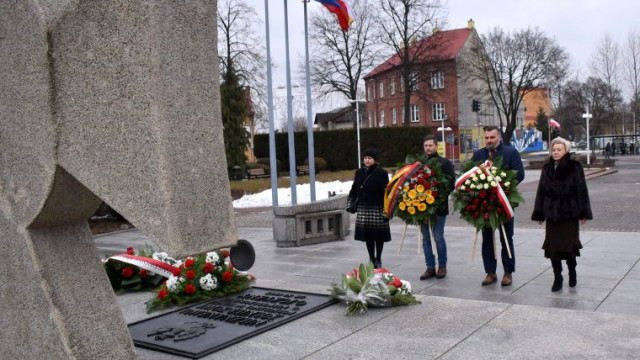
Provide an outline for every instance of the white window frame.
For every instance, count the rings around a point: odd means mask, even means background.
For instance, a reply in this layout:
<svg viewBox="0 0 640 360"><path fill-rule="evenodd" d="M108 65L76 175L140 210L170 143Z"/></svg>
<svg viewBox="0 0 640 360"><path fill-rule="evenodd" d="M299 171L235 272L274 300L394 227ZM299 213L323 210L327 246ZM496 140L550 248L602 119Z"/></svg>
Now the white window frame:
<svg viewBox="0 0 640 360"><path fill-rule="evenodd" d="M392 120L391 124L394 125L398 124L397 123L397 110L396 108L392 108L391 111L391 116Z"/></svg>
<svg viewBox="0 0 640 360"><path fill-rule="evenodd" d="M400 77L400 84L401 90L400 90L403 94L405 90L405 85L403 77Z"/></svg>
<svg viewBox="0 0 640 360"><path fill-rule="evenodd" d="M412 104L411 106L410 104L411 109L410 116L410 122L414 123L419 122L420 122L420 115L419 106L416 104Z"/></svg>
<svg viewBox="0 0 640 360"><path fill-rule="evenodd" d="M385 123L385 110L380 110L380 118L379 127L384 127Z"/></svg>
<svg viewBox="0 0 640 360"><path fill-rule="evenodd" d="M411 87L411 91L415 91L419 90L419 78L417 73L413 72L412 72L409 77L410 85Z"/></svg>
<svg viewBox="0 0 640 360"><path fill-rule="evenodd" d="M372 126L372 115L370 112L368 115L368 127L371 128Z"/></svg>
<svg viewBox="0 0 640 360"><path fill-rule="evenodd" d="M443 103L433 103L432 106L432 120L435 121L441 121L445 120L445 104Z"/></svg>
<svg viewBox="0 0 640 360"><path fill-rule="evenodd" d="M375 110L373 113L373 127L376 127L377 125L377 113Z"/></svg>
<svg viewBox="0 0 640 360"><path fill-rule="evenodd" d="M406 108L403 104L402 109L402 115L401 122L404 122L405 112L406 112Z"/></svg>
<svg viewBox="0 0 640 360"><path fill-rule="evenodd" d="M432 72L431 73L431 88L434 89L444 89L445 86L444 81L444 73L441 71L434 71Z"/></svg>
<svg viewBox="0 0 640 360"><path fill-rule="evenodd" d="M373 99L372 98L372 92L371 87L372 89L371 85L368 85L367 88L367 99L370 103Z"/></svg>
<svg viewBox="0 0 640 360"><path fill-rule="evenodd" d="M391 96L395 95L395 80L396 79L392 78L390 80L390 94Z"/></svg>
<svg viewBox="0 0 640 360"><path fill-rule="evenodd" d="M382 80L379 84L379 97L380 99L384 98L384 83Z"/></svg>

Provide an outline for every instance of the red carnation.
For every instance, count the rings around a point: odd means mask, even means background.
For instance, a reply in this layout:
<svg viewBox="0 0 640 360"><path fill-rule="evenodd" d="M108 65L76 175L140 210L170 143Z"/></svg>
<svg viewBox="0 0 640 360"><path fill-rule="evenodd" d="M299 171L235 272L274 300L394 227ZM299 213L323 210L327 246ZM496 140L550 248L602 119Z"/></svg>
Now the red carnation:
<svg viewBox="0 0 640 360"><path fill-rule="evenodd" d="M233 277L233 273L229 271L225 271L222 276L222 280L227 283L231 281Z"/></svg>
<svg viewBox="0 0 640 360"><path fill-rule="evenodd" d="M488 206L488 202L485 200L483 200L482 205L484 207Z"/></svg>
<svg viewBox="0 0 640 360"><path fill-rule="evenodd" d="M400 288L402 285L402 283L400 279L394 276L394 280L387 285L395 286L396 288Z"/></svg>
<svg viewBox="0 0 640 360"><path fill-rule="evenodd" d="M493 207L492 206L488 206L487 209L487 211L491 211L489 212L493 211Z"/></svg>
<svg viewBox="0 0 640 360"><path fill-rule="evenodd" d="M486 190L480 190L479 193L480 198L484 199L487 195L487 194Z"/></svg>
<svg viewBox="0 0 640 360"><path fill-rule="evenodd" d="M133 276L134 274L134 270L130 267L125 267L122 271L122 276L125 278L129 278Z"/></svg>
<svg viewBox="0 0 640 360"><path fill-rule="evenodd" d="M195 293L196 291L196 289L194 285L192 284L187 284L184 290L185 294L190 295Z"/></svg>
<svg viewBox="0 0 640 360"><path fill-rule="evenodd" d="M203 267L203 271L206 273L210 273L214 271L214 265L208 262L206 263L205 263Z"/></svg>
<svg viewBox="0 0 640 360"><path fill-rule="evenodd" d="M188 272L187 270L186 276L189 280L193 280L195 277L195 271L191 270L189 270Z"/></svg>
<svg viewBox="0 0 640 360"><path fill-rule="evenodd" d="M498 214L502 214L503 213L503 209L501 208L497 208L496 211Z"/></svg>
<svg viewBox="0 0 640 360"><path fill-rule="evenodd" d="M225 249L223 249L219 251L219 254L225 258L227 258L229 255L229 251Z"/></svg>
<svg viewBox="0 0 640 360"><path fill-rule="evenodd" d="M471 192L471 191L470 187L467 187L465 191L467 192Z"/></svg>
<svg viewBox="0 0 640 360"><path fill-rule="evenodd" d="M511 190L505 190L505 194L508 195L512 194L511 193Z"/></svg>
<svg viewBox="0 0 640 360"><path fill-rule="evenodd" d="M188 258L185 262L184 264L186 268L189 268L193 266L195 262L195 260L191 258Z"/></svg>
<svg viewBox="0 0 640 360"><path fill-rule="evenodd" d="M484 220L489 220L489 215L490 214L486 213L484 215Z"/></svg>
<svg viewBox="0 0 640 360"><path fill-rule="evenodd" d="M476 213L473 213L473 217L477 219L479 217L479 213L478 212L474 212Z"/></svg>
<svg viewBox="0 0 640 360"><path fill-rule="evenodd" d="M145 269L141 269L138 273L138 276L141 278L146 278L148 274L146 270Z"/></svg>
<svg viewBox="0 0 640 360"><path fill-rule="evenodd" d="M438 196L438 192L434 190L433 192L432 190L432 195L433 197L437 197Z"/></svg>
<svg viewBox="0 0 640 360"><path fill-rule="evenodd" d="M491 193L493 194L490 194L489 199L492 201L494 201L496 198L495 194Z"/></svg>
<svg viewBox="0 0 640 360"><path fill-rule="evenodd" d="M160 300L164 300L167 297L168 293L166 289L163 289L158 292L157 296Z"/></svg>
<svg viewBox="0 0 640 360"><path fill-rule="evenodd" d="M479 204L480 200L476 198L474 200L473 198L472 204L476 206Z"/></svg>
<svg viewBox="0 0 640 360"><path fill-rule="evenodd" d="M431 183L431 187L436 187L438 183L437 184L437 180L433 180Z"/></svg>
<svg viewBox="0 0 640 360"><path fill-rule="evenodd" d="M425 182L424 177L423 179L422 177L418 179L418 183L421 185L424 185L426 181Z"/></svg>
<svg viewBox="0 0 640 360"><path fill-rule="evenodd" d="M175 276L180 276L181 272L181 268L175 268L172 273L174 277Z"/></svg>
<svg viewBox="0 0 640 360"><path fill-rule="evenodd" d="M472 207L473 206L470 205L466 206L465 210L468 212L471 212L472 211Z"/></svg>
<svg viewBox="0 0 640 360"><path fill-rule="evenodd" d="M134 255L134 249L132 247L128 247L127 250L127 254L130 255Z"/></svg>

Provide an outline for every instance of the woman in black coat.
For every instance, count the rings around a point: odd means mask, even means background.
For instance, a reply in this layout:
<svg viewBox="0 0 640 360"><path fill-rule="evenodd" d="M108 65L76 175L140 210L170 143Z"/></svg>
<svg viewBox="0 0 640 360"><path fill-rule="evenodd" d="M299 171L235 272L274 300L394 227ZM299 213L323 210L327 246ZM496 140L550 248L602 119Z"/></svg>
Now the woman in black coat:
<svg viewBox="0 0 640 360"><path fill-rule="evenodd" d="M592 219L592 215L587 187L582 166L579 162L571 159L569 153L571 146L569 142L562 138L555 138L552 142L552 154L548 162L543 166L538 186L534 208L531 219L541 223L546 220L546 231L543 247L546 257L550 259L554 273L554 282L552 286L552 292L559 291L562 287L563 278L561 274L562 270L561 260L566 260L569 276L569 287L575 287L577 283L576 270L576 257L580 255L581 243L579 237L579 221L582 225L588 220Z"/></svg>
<svg viewBox="0 0 640 360"><path fill-rule="evenodd" d="M363 154L363 158L364 166L356 171L354 181L348 197L347 210L351 213L357 213L356 219L354 240L365 241L368 251L370 260L376 268L381 267L381 256L384 243L391 240L389 221L384 215L383 211L384 203L384 195L385 189L389 181L388 173L376 163L377 153L373 148L367 148Z"/></svg>

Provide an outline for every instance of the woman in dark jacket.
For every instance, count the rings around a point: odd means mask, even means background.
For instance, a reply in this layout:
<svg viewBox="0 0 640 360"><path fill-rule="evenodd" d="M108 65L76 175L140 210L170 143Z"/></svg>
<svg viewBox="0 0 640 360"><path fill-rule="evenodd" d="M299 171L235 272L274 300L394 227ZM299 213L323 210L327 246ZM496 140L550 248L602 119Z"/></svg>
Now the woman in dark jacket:
<svg viewBox="0 0 640 360"><path fill-rule="evenodd" d="M579 162L571 159L569 153L571 146L569 142L562 138L555 138L552 142L552 154L548 162L543 166L538 186L534 208L531 219L541 223L546 220L546 232L543 247L546 257L550 259L554 273L554 282L552 286L552 292L559 291L562 287L563 278L561 274L562 270L561 260L566 260L569 276L569 287L575 287L577 283L576 270L576 257L580 255L581 243L579 237L579 223L584 224L588 219L592 219L592 215L587 187L582 166Z"/></svg>
<svg viewBox="0 0 640 360"><path fill-rule="evenodd" d="M363 158L364 166L356 171L354 181L348 197L347 210L351 213L357 213L354 239L366 242L370 260L376 268L381 267L381 256L384 243L391 240L389 221L384 215L383 211L384 199L384 192L389 180L388 173L376 163L377 153L373 148L367 148L363 154Z"/></svg>

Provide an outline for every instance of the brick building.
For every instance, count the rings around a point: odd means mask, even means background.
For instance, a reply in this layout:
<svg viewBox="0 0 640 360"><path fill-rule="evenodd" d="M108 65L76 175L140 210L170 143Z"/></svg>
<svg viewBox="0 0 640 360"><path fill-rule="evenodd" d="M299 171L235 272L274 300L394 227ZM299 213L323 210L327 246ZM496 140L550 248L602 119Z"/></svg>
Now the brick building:
<svg viewBox="0 0 640 360"><path fill-rule="evenodd" d="M473 149L482 145L481 125L498 125L497 111L490 99L486 85L471 76L463 63L469 63L477 49L483 49L481 41L474 27L474 22L470 20L467 28L440 31L436 31L430 36L411 44L409 51L414 47L424 48L419 65L412 70L411 77L415 82L415 89L411 94L409 110L404 109L404 86L401 76L401 61L398 55L392 56L364 77L367 101L366 117L363 121L363 127L402 126L404 111L409 111L409 126L429 126L432 134L443 135L437 129L441 127L452 129L445 133L447 158L461 160L469 158ZM473 100L479 101L480 107L479 111L472 111Z"/></svg>

